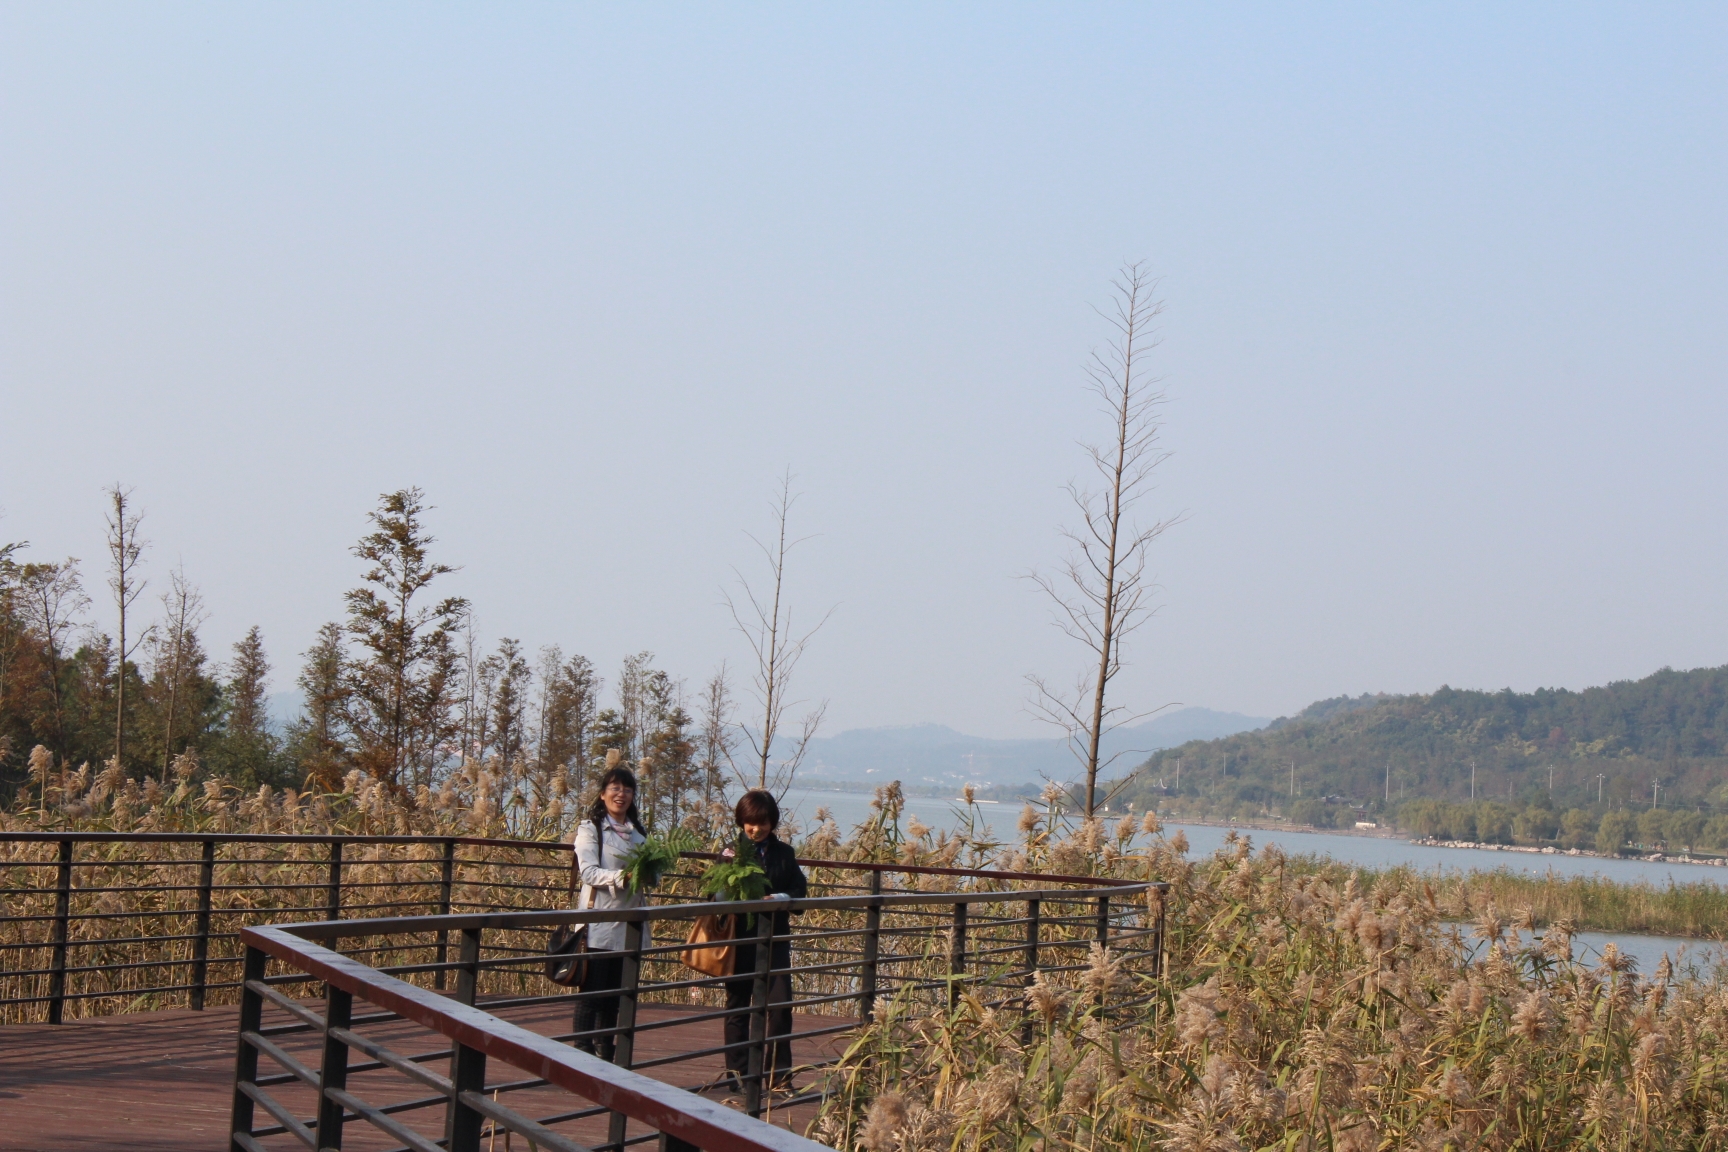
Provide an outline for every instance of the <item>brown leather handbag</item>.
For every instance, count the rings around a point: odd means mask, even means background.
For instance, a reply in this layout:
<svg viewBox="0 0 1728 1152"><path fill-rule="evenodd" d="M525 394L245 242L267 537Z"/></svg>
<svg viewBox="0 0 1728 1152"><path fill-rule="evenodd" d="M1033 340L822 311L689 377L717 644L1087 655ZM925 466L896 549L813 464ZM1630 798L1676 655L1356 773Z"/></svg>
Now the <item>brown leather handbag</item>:
<svg viewBox="0 0 1728 1152"><path fill-rule="evenodd" d="M733 974L735 955L733 940L734 917L729 914L705 914L696 918L686 939L686 947L681 954L682 962L690 969L711 977L729 976Z"/></svg>

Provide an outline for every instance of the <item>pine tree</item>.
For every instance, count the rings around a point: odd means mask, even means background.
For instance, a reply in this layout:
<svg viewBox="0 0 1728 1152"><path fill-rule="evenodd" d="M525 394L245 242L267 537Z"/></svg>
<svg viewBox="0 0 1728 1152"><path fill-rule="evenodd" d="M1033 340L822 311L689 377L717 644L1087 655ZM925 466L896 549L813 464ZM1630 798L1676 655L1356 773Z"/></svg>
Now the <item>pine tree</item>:
<svg viewBox="0 0 1728 1152"><path fill-rule="evenodd" d="M527 743L528 721L528 686L531 674L527 661L522 657L519 644L515 639L503 639L500 644L496 659L497 675L496 688L491 694L491 713L490 730L492 750L504 764L509 764L525 754Z"/></svg>
<svg viewBox="0 0 1728 1152"><path fill-rule="evenodd" d="M280 745L268 724L267 707L268 676L270 669L259 626L253 626L234 647L229 679L224 689L225 714L223 735L210 757L213 770L244 784L279 783L283 768L279 761Z"/></svg>
<svg viewBox="0 0 1728 1152"><path fill-rule="evenodd" d="M304 654L305 663L297 679L304 701L302 714L289 728L291 755L308 785L328 791L337 789L350 764L349 750L343 740L343 725L347 702L343 628L334 621L320 627L315 644Z"/></svg>
<svg viewBox="0 0 1728 1152"><path fill-rule="evenodd" d="M353 737L355 762L364 772L401 790L430 784L440 755L460 732L457 710L461 666L455 638L470 607L464 598L450 597L429 605L416 601L434 580L457 569L429 560L428 550L435 541L422 527L423 493L417 487L382 495L379 509L368 516L375 528L356 545L354 554L369 564L363 586L348 592L349 631L360 650L359 658L348 665L346 725Z"/></svg>
<svg viewBox="0 0 1728 1152"><path fill-rule="evenodd" d="M589 743L593 736L599 695L604 682L595 673L590 661L579 655L564 660L558 647L547 647L541 653L541 677L542 691L538 755L542 762L563 772L570 786L579 794L585 785Z"/></svg>

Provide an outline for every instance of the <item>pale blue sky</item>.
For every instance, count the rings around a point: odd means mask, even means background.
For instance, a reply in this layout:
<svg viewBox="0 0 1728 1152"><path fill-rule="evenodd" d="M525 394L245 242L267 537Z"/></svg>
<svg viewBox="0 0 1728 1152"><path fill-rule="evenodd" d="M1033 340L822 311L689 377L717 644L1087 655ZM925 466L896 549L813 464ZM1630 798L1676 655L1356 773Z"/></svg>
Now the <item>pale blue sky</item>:
<svg viewBox="0 0 1728 1152"><path fill-rule="evenodd" d="M380 490L419 483L484 634L583 651L610 673L623 653L647 647L692 684L742 649L718 601L783 467L799 473L808 543L792 574L800 607L840 606L803 667L803 688L832 701L829 728L929 721L1003 737L1040 732L1023 710L1025 672L1065 677L1080 664L1018 572L1054 560L1077 439L1096 425L1079 368L1105 331L1090 309L1123 259L1145 259L1162 278L1170 461L1149 513L1187 512L1156 552L1165 609L1132 649L1122 699L1277 714L1336 693L1591 683L1728 660L1727 235L1728 8L1699 6L904 6L6 5L0 12L0 539L29 538L33 555L100 559L100 487L118 478L138 489L157 586L177 558L209 596L213 648L261 623L282 687L359 568L347 552Z"/></svg>

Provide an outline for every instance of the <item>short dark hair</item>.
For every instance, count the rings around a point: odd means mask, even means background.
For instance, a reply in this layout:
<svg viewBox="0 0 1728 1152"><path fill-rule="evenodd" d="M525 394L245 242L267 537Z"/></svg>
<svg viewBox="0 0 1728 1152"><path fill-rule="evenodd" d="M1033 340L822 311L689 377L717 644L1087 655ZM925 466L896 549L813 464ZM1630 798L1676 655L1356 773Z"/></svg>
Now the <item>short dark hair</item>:
<svg viewBox="0 0 1728 1152"><path fill-rule="evenodd" d="M763 789L752 789L741 796L735 807L735 819L738 826L742 827L746 822L757 823L767 822L772 830L777 829L780 816L778 804L770 792Z"/></svg>

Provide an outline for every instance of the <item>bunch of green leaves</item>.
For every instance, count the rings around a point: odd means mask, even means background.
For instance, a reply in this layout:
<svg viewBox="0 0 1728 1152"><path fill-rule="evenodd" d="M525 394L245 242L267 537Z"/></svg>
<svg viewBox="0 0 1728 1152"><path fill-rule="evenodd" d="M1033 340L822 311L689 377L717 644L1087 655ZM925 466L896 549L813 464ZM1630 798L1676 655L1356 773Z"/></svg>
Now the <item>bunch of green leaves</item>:
<svg viewBox="0 0 1728 1152"><path fill-rule="evenodd" d="M700 891L705 895L731 901L746 901L762 899L769 893L766 873L757 861L756 845L746 836L740 835L734 847L734 857L713 863L703 874L700 881Z"/></svg>
<svg viewBox="0 0 1728 1152"><path fill-rule="evenodd" d="M622 869L627 879L630 893L635 894L645 889L654 887L665 874L676 867L683 853L697 850L702 846L694 834L681 827L676 827L663 834L649 834L643 843L631 849L622 860Z"/></svg>

